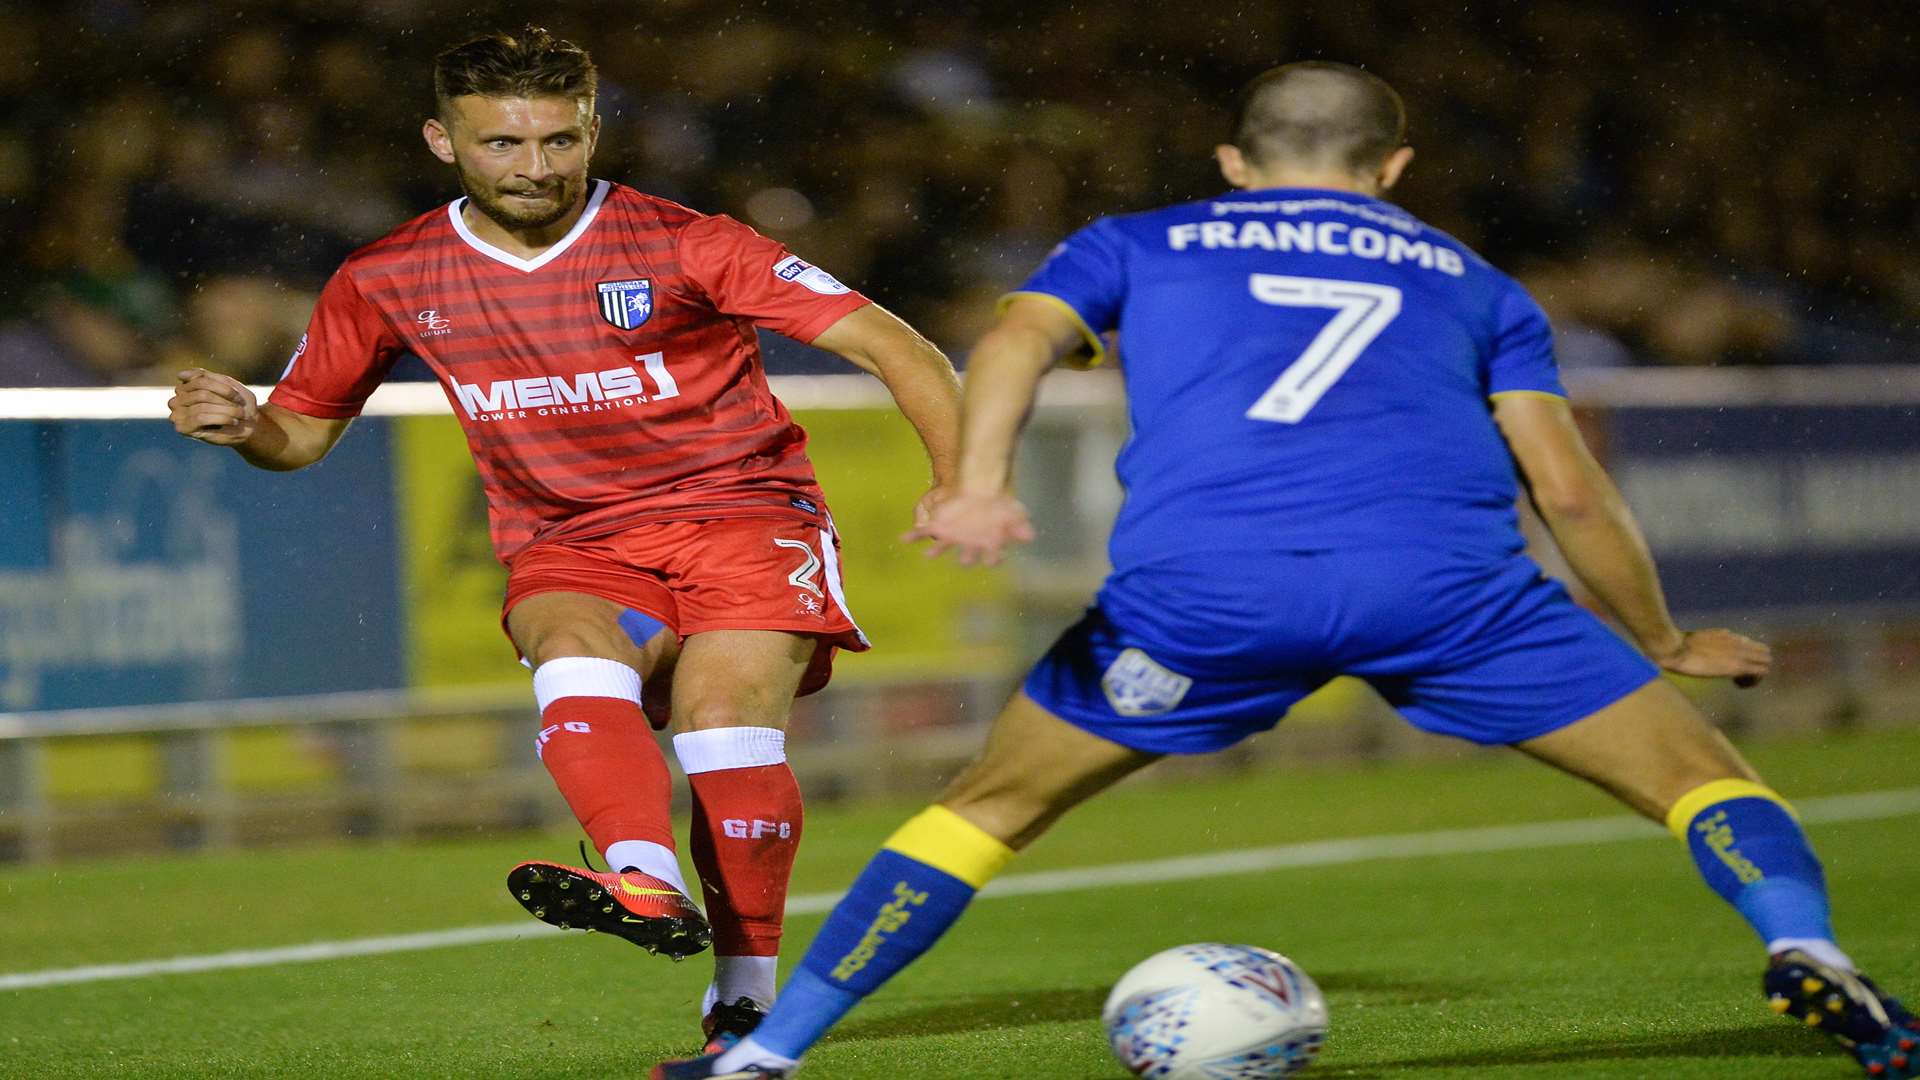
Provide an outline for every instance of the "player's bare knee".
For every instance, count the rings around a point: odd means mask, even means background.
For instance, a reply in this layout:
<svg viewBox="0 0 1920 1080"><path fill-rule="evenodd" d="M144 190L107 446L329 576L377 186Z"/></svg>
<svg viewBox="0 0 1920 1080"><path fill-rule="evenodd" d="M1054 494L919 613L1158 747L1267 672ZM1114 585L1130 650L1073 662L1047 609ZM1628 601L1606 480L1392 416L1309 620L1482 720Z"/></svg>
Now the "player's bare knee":
<svg viewBox="0 0 1920 1080"><path fill-rule="evenodd" d="M675 702L673 712L676 731L695 731L737 727L771 727L784 729L786 718L784 709L770 706L755 700L721 697Z"/></svg>
<svg viewBox="0 0 1920 1080"><path fill-rule="evenodd" d="M520 646L532 664L536 667L551 660L569 657L588 657L613 660L632 666L636 652L630 645L624 645L608 634L587 632L569 628L553 630L532 636Z"/></svg>

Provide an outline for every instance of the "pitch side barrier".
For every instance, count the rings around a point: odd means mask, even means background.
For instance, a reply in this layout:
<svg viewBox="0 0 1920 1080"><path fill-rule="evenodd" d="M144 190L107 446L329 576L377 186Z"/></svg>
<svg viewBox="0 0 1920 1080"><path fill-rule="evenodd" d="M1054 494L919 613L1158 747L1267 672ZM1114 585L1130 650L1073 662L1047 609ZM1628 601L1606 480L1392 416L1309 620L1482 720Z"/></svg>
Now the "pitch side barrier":
<svg viewBox="0 0 1920 1080"><path fill-rule="evenodd" d="M443 420L436 438L421 438L406 418L451 416L437 383L400 383L379 388L356 429L322 465L291 476L265 474L174 435L162 418L170 387L0 390L0 602L0 712L381 690L498 680L503 645L487 624L499 587L484 541L484 512L458 434ZM1761 617L1841 638L1877 637L1916 618L1920 597L1920 369L1883 366L1751 369L1634 369L1569 375L1592 444L1609 465L1646 531L1675 609L1689 619ZM836 449L856 447L830 491L847 545L850 592L885 649L846 667L852 679L910 653L923 673L963 666L1017 669L1076 611L1104 571L1107 529L1121 497L1110 466L1128 431L1117 375L1101 372L1050 377L1019 470L1040 534L1004 586L954 597L952 583L984 581L899 556L894 518L923 480L910 452L868 450L891 402L879 382L862 374L774 377L774 391L816 428L861 416L859 433L824 432L813 441L824 474ZM944 609L900 601L908 595L941 598ZM1904 648L1856 641L1853 652Z"/></svg>
<svg viewBox="0 0 1920 1080"><path fill-rule="evenodd" d="M295 839L433 835L553 826L572 819L532 751L537 722L525 684L369 691L0 714L0 863L122 851L213 848ZM807 747L794 766L817 799L932 790L947 769L975 749L979 736L974 725L950 722L921 724L907 738L897 722L903 700L938 717L989 717L1005 691L997 681L962 672L947 680L880 675L797 702L791 729Z"/></svg>
<svg viewBox="0 0 1920 1080"><path fill-rule="evenodd" d="M0 721L0 859L128 847L215 845L319 833L356 835L555 822L565 813L529 752L531 705L496 629L499 570L485 544L484 509L441 388L428 382L381 387L355 430L323 464L293 475L267 474L176 436L163 418L170 387L0 390ZM1675 608L1687 624L1730 623L1767 635L1780 653L1781 674L1763 694L1711 693L1719 717L1761 728L1821 722L1909 722L1920 713L1920 369L1835 367L1814 369L1630 370L1569 376L1584 427L1643 522ZM774 390L815 432L824 478L834 448L852 446L828 491L871 488L836 500L856 609L883 649L845 662L833 688L799 704L793 729L810 787L823 795L917 788L969 751L1015 676L1079 610L1104 571L1105 535L1121 496L1110 467L1128 432L1118 375L1063 373L1047 380L1018 471L1041 535L1000 578L924 562L892 540L923 476L884 388L866 375L774 377ZM1364 720L1347 726L1289 722L1285 753L1318 740L1338 752L1389 753L1417 744L1364 691L1342 685L1318 702L1319 715ZM885 601L911 597L888 628Z"/></svg>

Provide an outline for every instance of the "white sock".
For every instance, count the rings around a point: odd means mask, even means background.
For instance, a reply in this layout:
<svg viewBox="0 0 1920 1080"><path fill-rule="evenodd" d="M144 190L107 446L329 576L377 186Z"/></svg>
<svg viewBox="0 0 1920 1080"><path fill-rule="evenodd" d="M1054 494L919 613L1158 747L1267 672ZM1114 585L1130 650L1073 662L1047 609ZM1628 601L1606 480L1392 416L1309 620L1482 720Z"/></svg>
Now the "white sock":
<svg viewBox="0 0 1920 1080"><path fill-rule="evenodd" d="M713 1072L720 1073L737 1070L750 1065L761 1065L784 1070L792 1070L798 1065L798 1061L771 1052L748 1036L718 1057L713 1064Z"/></svg>
<svg viewBox="0 0 1920 1080"><path fill-rule="evenodd" d="M617 698L638 704L641 700L641 680L637 670L616 661L589 657L564 657L548 661L533 671L533 687L538 707L542 715L554 700L567 696L587 696Z"/></svg>
<svg viewBox="0 0 1920 1080"><path fill-rule="evenodd" d="M651 841L627 840L613 843L603 853L608 868L617 874L629 867L669 883L691 898L674 851Z"/></svg>
<svg viewBox="0 0 1920 1080"><path fill-rule="evenodd" d="M690 776L705 772L779 764L787 760L784 750L785 732L777 728L755 727L730 727L698 730L674 735L672 744L683 771Z"/></svg>
<svg viewBox="0 0 1920 1080"><path fill-rule="evenodd" d="M1791 949L1798 949L1819 962L1849 973L1857 973L1857 966L1832 940L1812 938L1782 938L1769 941L1766 947L1770 956Z"/></svg>
<svg viewBox="0 0 1920 1080"><path fill-rule="evenodd" d="M704 995L701 1007L703 1017L719 1002L732 1003L743 997L750 999L764 1011L770 1009L775 998L777 979L778 956L728 956L715 954L715 977Z"/></svg>

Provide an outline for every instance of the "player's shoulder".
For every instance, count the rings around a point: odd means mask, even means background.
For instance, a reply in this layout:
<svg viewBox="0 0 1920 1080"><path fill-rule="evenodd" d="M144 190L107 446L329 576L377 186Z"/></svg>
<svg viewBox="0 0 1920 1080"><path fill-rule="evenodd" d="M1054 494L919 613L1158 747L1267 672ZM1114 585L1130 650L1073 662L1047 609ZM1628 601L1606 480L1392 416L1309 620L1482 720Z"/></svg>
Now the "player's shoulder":
<svg viewBox="0 0 1920 1080"><path fill-rule="evenodd" d="M615 181L603 181L608 185L601 212L636 223L676 232L688 225L714 216L686 206L667 198L646 192Z"/></svg>
<svg viewBox="0 0 1920 1080"><path fill-rule="evenodd" d="M1423 226L1436 243L1444 243L1460 253L1467 265L1475 269L1484 286L1483 296L1489 300L1496 313L1506 310L1509 304L1537 310L1538 305L1524 285L1514 276L1484 257L1469 245L1441 229L1422 222Z"/></svg>
<svg viewBox="0 0 1920 1080"><path fill-rule="evenodd" d="M350 253L341 265L340 271L357 278L405 267L411 264L425 248L457 242L458 238L450 216L458 202L441 205L397 226L381 237Z"/></svg>
<svg viewBox="0 0 1920 1080"><path fill-rule="evenodd" d="M1159 206L1102 216L1089 223L1082 231L1132 241L1158 233L1169 222L1188 219L1195 208L1205 205L1205 199L1189 202Z"/></svg>
<svg viewBox="0 0 1920 1080"><path fill-rule="evenodd" d="M1499 325L1514 318L1535 314L1546 318L1524 286L1513 276L1487 259L1471 246L1450 233L1419 218L1394 204L1373 200L1377 207L1397 213L1421 228L1420 239L1436 248L1446 248L1456 253L1460 260L1454 265L1464 272L1452 279L1463 283L1462 301L1488 330L1497 330Z"/></svg>
<svg viewBox="0 0 1920 1080"><path fill-rule="evenodd" d="M1404 241L1442 245L1457 251L1465 261L1492 270L1486 260L1458 239L1429 224L1398 205L1365 195L1334 190L1290 188L1259 191L1237 191L1101 218L1087 228L1134 240L1165 241L1171 229L1191 230L1193 226L1209 222L1234 227L1249 220L1296 219L1303 221L1342 219L1355 227L1396 233Z"/></svg>
<svg viewBox="0 0 1920 1080"><path fill-rule="evenodd" d="M1459 253L1467 263L1481 271L1498 284L1504 287L1519 288L1517 281L1510 275L1487 259L1467 243L1440 228L1407 214L1408 218L1419 223L1427 236L1433 242L1447 245Z"/></svg>
<svg viewBox="0 0 1920 1080"><path fill-rule="evenodd" d="M671 199L610 181L601 214L631 243L643 250L672 251L681 264L704 261L717 251L725 251L759 236L752 228L725 214L709 213L686 206Z"/></svg>

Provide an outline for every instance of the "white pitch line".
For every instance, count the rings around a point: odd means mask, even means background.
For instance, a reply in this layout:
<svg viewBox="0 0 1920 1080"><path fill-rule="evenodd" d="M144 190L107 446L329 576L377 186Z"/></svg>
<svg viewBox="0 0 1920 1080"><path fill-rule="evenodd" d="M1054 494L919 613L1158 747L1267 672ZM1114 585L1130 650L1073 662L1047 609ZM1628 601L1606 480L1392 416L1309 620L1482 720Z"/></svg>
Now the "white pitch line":
<svg viewBox="0 0 1920 1080"><path fill-rule="evenodd" d="M1513 825L1379 835L1006 876L987 885L980 898L1048 894L1120 886L1154 884L1304 867L1342 865L1369 861L1561 847L1652 838L1661 834L1657 826L1636 817L1615 816ZM520 922L117 964L97 965L0 975L0 991L271 966L557 936L563 932L540 922ZM1803 822L1818 824L1885 819L1920 814L1920 787L1805 799L1795 805ZM830 911L842 893L817 893L790 898L786 910L790 916Z"/></svg>

